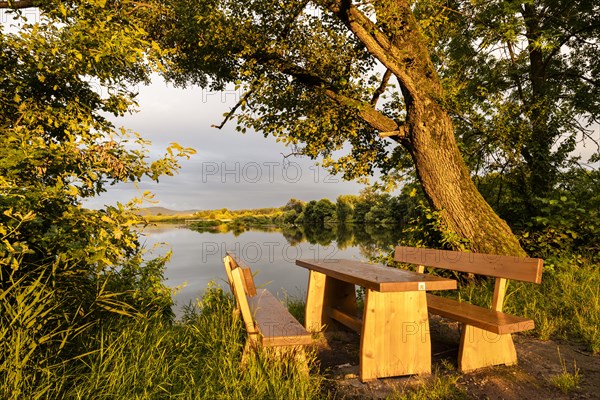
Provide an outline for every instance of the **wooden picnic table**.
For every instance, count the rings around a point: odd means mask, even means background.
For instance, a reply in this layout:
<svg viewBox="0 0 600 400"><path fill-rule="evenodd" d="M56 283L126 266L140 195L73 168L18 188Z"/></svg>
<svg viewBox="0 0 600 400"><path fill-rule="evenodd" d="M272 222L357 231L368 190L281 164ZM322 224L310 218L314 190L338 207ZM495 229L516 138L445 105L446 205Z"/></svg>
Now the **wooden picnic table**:
<svg viewBox="0 0 600 400"><path fill-rule="evenodd" d="M431 373L431 342L430 344L426 291L457 289L457 281L420 273L352 260L335 259L317 260L298 259L295 264L310 270L306 306L305 328L309 331L315 332L320 331L325 327L333 328L332 320L337 321L360 333L360 380L367 381L384 377ZM365 302L362 318L357 317L356 285L365 288Z"/></svg>

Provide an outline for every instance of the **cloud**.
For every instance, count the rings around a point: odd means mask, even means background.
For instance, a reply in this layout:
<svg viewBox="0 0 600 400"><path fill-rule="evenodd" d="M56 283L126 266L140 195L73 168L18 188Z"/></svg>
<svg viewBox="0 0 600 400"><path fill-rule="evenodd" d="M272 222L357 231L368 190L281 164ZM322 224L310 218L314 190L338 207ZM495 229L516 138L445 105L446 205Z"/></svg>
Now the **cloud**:
<svg viewBox="0 0 600 400"><path fill-rule="evenodd" d="M180 173L172 177L163 177L158 184L144 181L136 187L132 184L119 184L111 187L106 194L86 202L86 207L97 208L117 202L125 202L147 190L154 192L158 205L174 209L214 209L226 207L231 209L282 206L292 197L307 201L326 197L333 200L340 194L357 194L363 186L356 183L343 181L338 177L333 177L308 158L291 157L284 159L283 155L292 151L271 137L266 138L261 134L253 132L242 134L235 131L232 121L221 130L211 127L212 124L220 124L224 114L235 104L239 94L235 92L208 92L199 88L180 89L169 86L159 77L154 77L152 85L140 87L138 96L139 112L112 121L116 124L140 133L144 139L152 140L151 157L163 155L170 142L177 142L183 146L195 148L198 153L189 160L182 160Z"/></svg>

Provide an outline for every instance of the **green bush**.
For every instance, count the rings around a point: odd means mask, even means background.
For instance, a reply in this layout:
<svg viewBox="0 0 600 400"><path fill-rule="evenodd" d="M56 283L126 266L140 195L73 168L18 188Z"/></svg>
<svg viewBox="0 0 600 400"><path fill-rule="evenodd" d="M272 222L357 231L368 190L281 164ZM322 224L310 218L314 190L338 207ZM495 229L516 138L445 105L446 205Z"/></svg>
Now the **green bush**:
<svg viewBox="0 0 600 400"><path fill-rule="evenodd" d="M526 251L539 257L552 260L571 253L588 254L593 257L595 262L600 262L600 242L598 238L600 234L600 196L596 194L588 199L587 205L574 197L561 196L555 199L540 199L540 214L527 223L521 236L521 241Z"/></svg>
<svg viewBox="0 0 600 400"><path fill-rule="evenodd" d="M36 3L41 16L35 23L20 21L17 29L6 30L7 24L0 24L0 69L3 73L0 94L0 222L0 399L63 398L71 382L65 378L85 355L100 352L103 343L93 340L94 334L127 319L159 314L162 321L170 321L171 296L162 283L163 259L145 263L136 226L146 222L136 214L136 207L142 199L97 210L86 210L83 202L106 191L110 185L123 182L134 183L146 178L156 181L161 176L176 173L179 157L188 157L194 151L172 143L163 157L148 161L147 141L123 128L116 128L106 117L118 117L134 110L136 94L131 89L148 78L155 48L139 26L139 14L134 15L131 3L105 7L104 2L75 2L56 4L49 2ZM19 11L5 11L18 19Z"/></svg>

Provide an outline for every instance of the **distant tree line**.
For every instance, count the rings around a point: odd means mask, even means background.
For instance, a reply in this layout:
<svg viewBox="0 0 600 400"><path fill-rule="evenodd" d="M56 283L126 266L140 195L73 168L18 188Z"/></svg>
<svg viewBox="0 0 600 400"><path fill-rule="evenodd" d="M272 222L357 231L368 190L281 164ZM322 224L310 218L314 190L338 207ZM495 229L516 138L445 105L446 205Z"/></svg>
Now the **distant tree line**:
<svg viewBox="0 0 600 400"><path fill-rule="evenodd" d="M357 195L339 195L335 202L326 199L303 201L292 197L283 207L235 210L221 209L196 212L195 217L206 220L197 224L196 229L215 230L217 225L240 232L252 228L269 226L320 227L327 225L343 224L380 225L402 227L403 236L413 244L434 247L460 248L462 243L455 233L444 228L438 213L429 207L422 192L416 183L409 183L396 195L380 192L374 188L366 188ZM498 213L510 226L518 236L523 246L529 253L547 257L557 254L575 251L598 255L599 244L597 238L600 171L574 168L561 173L561 183L546 199L541 199L537 217L524 217L518 201L507 191L501 192L492 182L496 177L479 177L476 181L479 189Z"/></svg>
<svg viewBox="0 0 600 400"><path fill-rule="evenodd" d="M198 225L203 227L214 226L214 221L220 221L234 226L249 225L313 225L320 226L324 224L339 223L352 223L386 225L401 225L416 215L415 211L418 202L408 194L404 192L396 196L386 193L380 193L371 188L367 188L358 195L339 195L334 203L326 198L306 202L292 197L284 206L279 207L252 209L232 210L225 208L214 210L203 210L195 213L194 218L200 219Z"/></svg>
<svg viewBox="0 0 600 400"><path fill-rule="evenodd" d="M408 208L412 208L404 195L393 196L387 193L377 193L370 188L357 195L342 195L338 196L335 203L326 198L319 200L312 200L306 203L293 198L283 207L284 213L282 217L282 223L295 225L304 224L321 225L327 223L351 223L370 224L399 225L406 221Z"/></svg>

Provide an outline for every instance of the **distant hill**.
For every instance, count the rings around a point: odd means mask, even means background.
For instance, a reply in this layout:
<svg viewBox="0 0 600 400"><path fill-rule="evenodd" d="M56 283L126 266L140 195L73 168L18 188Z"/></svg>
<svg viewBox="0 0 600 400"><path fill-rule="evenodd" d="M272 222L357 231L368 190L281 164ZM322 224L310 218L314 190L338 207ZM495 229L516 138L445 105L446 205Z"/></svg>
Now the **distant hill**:
<svg viewBox="0 0 600 400"><path fill-rule="evenodd" d="M145 216L156 216L160 215L167 216L187 216L193 214L201 210L183 210L181 211L177 210L173 210L163 207L149 207L140 209L140 215Z"/></svg>

